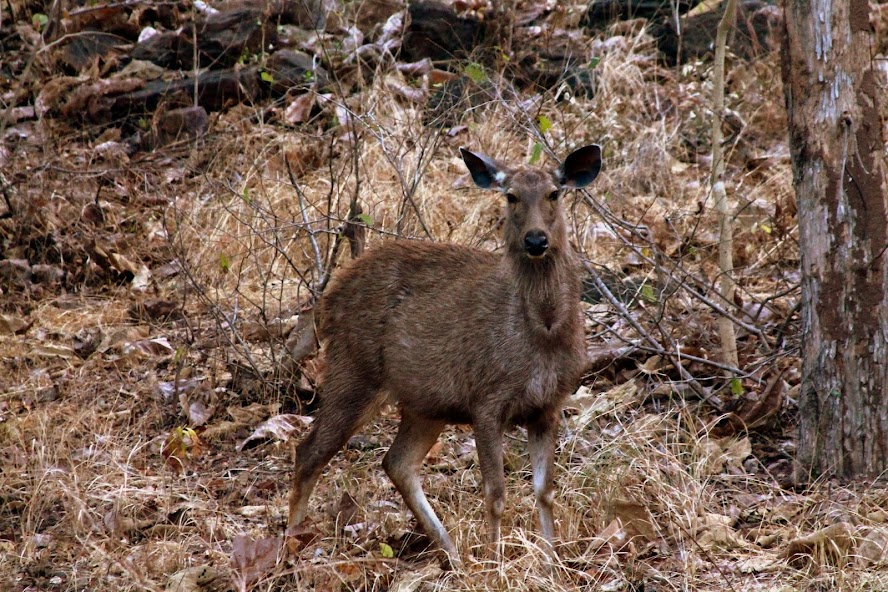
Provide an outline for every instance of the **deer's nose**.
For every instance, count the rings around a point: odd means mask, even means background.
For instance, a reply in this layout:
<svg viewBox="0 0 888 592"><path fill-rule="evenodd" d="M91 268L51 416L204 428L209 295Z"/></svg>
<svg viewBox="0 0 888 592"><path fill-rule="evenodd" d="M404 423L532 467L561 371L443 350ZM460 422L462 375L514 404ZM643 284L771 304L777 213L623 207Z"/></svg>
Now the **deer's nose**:
<svg viewBox="0 0 888 592"><path fill-rule="evenodd" d="M540 230L535 230L527 233L524 238L524 250L532 257L542 257L548 248L548 240L546 234Z"/></svg>

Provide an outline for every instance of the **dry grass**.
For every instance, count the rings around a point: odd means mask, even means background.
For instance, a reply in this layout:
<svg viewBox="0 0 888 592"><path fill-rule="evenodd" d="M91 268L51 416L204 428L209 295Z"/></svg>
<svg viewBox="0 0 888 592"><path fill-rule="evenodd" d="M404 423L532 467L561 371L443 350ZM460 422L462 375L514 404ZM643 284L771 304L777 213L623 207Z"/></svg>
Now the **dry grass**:
<svg viewBox="0 0 888 592"><path fill-rule="evenodd" d="M714 223L707 190L708 164L695 151L708 136L708 73L703 65L681 73L657 66L651 39L644 32L616 41L597 68L597 96L558 103L549 95L523 105L503 98L505 85L489 74L498 92L463 113L464 131L454 137L424 126L422 107L394 99L381 78L339 108L352 124L325 131L322 123L286 130L244 106L216 118L211 134L186 153L126 164L130 175L117 178L130 194L107 205L141 237L122 249L133 260L176 257L187 272L156 278L147 295L127 286L84 289L74 305L62 298L33 299L20 306L35 323L25 336L0 338L0 588L11 590L168 590L185 569L204 568L202 589L228 589L233 539L242 533L256 539L279 536L285 520L291 446L274 442L239 452L234 448L258 422L294 401L269 381L250 389L232 378L232 361L252 364L261 375L281 360L282 342L250 336L255 324L291 323L320 273L308 226L323 253L328 253L356 189L371 223L369 246L395 234L496 248L500 205L495 197L468 188L455 146L466 145L512 161L526 161L538 140L560 155L589 141L603 143L607 167L593 189L593 202L571 195L576 245L587 259L620 275L657 280L653 259L713 281ZM881 532L886 492L874 486L846 490L824 483L800 493L783 489L762 462L746 462L753 452L786 459L792 450L792 407L760 434L716 437L711 430L716 413L675 381L669 368L644 357L614 367L586 381L590 394L566 420L558 455L559 560L549 561L538 538L523 433L507 435L508 496L504 559L491 562L486 546L479 470L471 462L471 433L459 427L448 430L425 478L428 495L467 561L464 572L440 571L439 556L408 535L414 524L378 464L394 432L396 413L391 409L367 428L363 440L334 459L313 499L318 539L264 570L252 589L381 590L888 590L881 561L785 561L781 556L791 541L832 524L847 523ZM750 158L779 152L785 133L775 55L752 66L736 64L728 106L745 115L748 123L732 152L729 174L735 201L746 206L737 236L742 292L747 302L761 302L791 286L798 262L788 160L779 158L759 169L747 169ZM632 310L638 321L718 358L712 311L684 292L661 307L641 299ZM197 398L205 395L215 409L199 450L178 466L161 452L174 428L189 424L180 404ZM765 352L748 345L749 392L772 364L786 369L789 387L798 382L792 333L789 347ZM637 334L610 305L589 307L590 345ZM156 295L182 298L186 319L152 323L132 316L131 305ZM760 325L773 332L798 297L790 291L768 302L774 313ZM357 503L357 527L343 533L335 518L344 491ZM99 333L103 347L83 360L70 347L83 332ZM79 207L95 195L88 181L81 193L57 188L58 195ZM717 370L701 365L695 375L717 389L724 382ZM256 421L238 423L226 409L250 404ZM169 206L133 211L131 204L159 196ZM293 160L303 200L290 184L283 158ZM172 347L133 348L127 344L163 337ZM104 163L65 162L65 155L53 157L60 170ZM171 397L169 384L208 384ZM648 228L648 243L618 222ZM536 116L550 119L553 128L540 136Z"/></svg>

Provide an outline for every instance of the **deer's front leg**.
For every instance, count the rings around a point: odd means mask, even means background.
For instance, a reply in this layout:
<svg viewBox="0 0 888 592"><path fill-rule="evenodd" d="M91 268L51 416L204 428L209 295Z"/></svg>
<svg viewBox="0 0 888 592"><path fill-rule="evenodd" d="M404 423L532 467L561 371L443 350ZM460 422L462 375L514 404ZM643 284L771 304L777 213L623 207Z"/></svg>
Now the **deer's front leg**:
<svg viewBox="0 0 888 592"><path fill-rule="evenodd" d="M557 413L548 413L527 426L528 434L528 446L533 472L533 484L543 537L551 544L554 544L555 534L555 528L553 512L554 498L554 460L557 436Z"/></svg>
<svg viewBox="0 0 888 592"><path fill-rule="evenodd" d="M501 523L505 505L505 480L503 470L503 456L502 445L503 427L500 423L488 422L475 425L476 446L483 483L485 502L485 508L489 531L489 541L495 548L497 557L501 556L499 547Z"/></svg>

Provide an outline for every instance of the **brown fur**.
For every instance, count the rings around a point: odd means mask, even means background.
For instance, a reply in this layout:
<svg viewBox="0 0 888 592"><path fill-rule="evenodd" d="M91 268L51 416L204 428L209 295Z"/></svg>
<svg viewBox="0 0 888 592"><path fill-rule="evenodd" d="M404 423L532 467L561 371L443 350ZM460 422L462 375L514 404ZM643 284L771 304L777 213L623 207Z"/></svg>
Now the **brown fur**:
<svg viewBox="0 0 888 592"><path fill-rule="evenodd" d="M473 425L484 485L491 540L497 542L504 501L501 435L510 424L527 426L543 535L554 538L552 472L557 423L563 401L579 381L586 359L580 310L580 283L576 262L569 245L561 197L550 199L563 186L582 186L593 180L601 163L598 147L587 147L572 154L555 173L529 167L511 169L485 156L462 153L477 184L508 194L505 253L497 254L452 244L405 241L390 242L368 253L340 272L318 305L318 323L326 364L321 387L321 407L311 432L299 446L290 500L290 527L298 525L306 516L308 499L324 466L356 430L387 401L399 404L402 415L400 430L382 464L423 528L456 562L456 549L422 492L418 472L424 457L446 424L467 423ZM541 257L531 257L533 237L545 237L548 245Z"/></svg>

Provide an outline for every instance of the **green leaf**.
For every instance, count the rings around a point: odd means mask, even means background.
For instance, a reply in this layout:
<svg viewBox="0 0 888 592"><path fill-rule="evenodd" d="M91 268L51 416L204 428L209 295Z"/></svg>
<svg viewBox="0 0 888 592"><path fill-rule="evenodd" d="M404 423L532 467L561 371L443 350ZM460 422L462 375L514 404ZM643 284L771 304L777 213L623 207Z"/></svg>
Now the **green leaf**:
<svg viewBox="0 0 888 592"><path fill-rule="evenodd" d="M601 59L598 57L593 57L588 64L588 69L594 69L600 63Z"/></svg>
<svg viewBox="0 0 888 592"><path fill-rule="evenodd" d="M764 224L760 224L760 229L767 234L771 234L772 230L772 228L768 225Z"/></svg>
<svg viewBox="0 0 888 592"><path fill-rule="evenodd" d="M379 546L381 555L385 558L394 558L394 552L391 546L385 543L380 543Z"/></svg>
<svg viewBox="0 0 888 592"><path fill-rule="evenodd" d="M274 82L274 78L272 74L266 71L262 71L260 74L260 78L265 82L269 83L273 83Z"/></svg>
<svg viewBox="0 0 888 592"><path fill-rule="evenodd" d="M46 26L48 22L48 16L42 13L36 13L32 15L32 22L35 27L42 30Z"/></svg>
<svg viewBox="0 0 888 592"><path fill-rule="evenodd" d="M544 115L541 115L537 118L537 122L541 133L544 134L548 132L552 127L552 123L550 119Z"/></svg>
<svg viewBox="0 0 888 592"><path fill-rule="evenodd" d="M730 388L732 393L735 397L739 397L743 394L744 390L740 379L735 377L731 379L730 384Z"/></svg>
<svg viewBox="0 0 888 592"><path fill-rule="evenodd" d="M532 153L529 160L529 165L536 165L540 159L542 154L543 146L541 143L538 142L533 145Z"/></svg>
<svg viewBox="0 0 888 592"><path fill-rule="evenodd" d="M369 215L365 213L361 213L355 218L367 226L372 226L374 222L373 218Z"/></svg>
<svg viewBox="0 0 888 592"><path fill-rule="evenodd" d="M220 252L219 261L220 267L222 271L226 273L230 270L231 264L230 258L224 252Z"/></svg>
<svg viewBox="0 0 888 592"><path fill-rule="evenodd" d="M652 303L656 303L657 299L654 290L653 286L649 283L644 283L641 288L641 295L643 299L647 302Z"/></svg>
<svg viewBox="0 0 888 592"><path fill-rule="evenodd" d="M487 81L487 76L483 68L480 64L472 62L466 65L464 72L471 80L477 84L480 84Z"/></svg>

